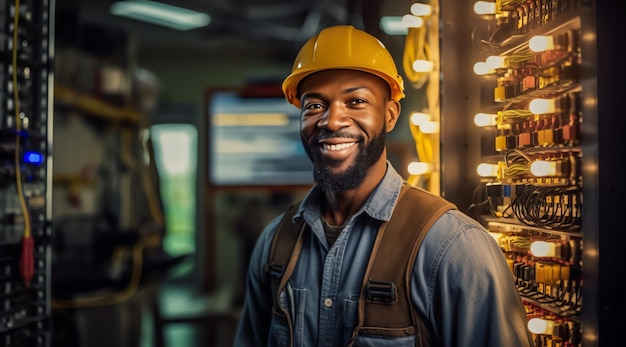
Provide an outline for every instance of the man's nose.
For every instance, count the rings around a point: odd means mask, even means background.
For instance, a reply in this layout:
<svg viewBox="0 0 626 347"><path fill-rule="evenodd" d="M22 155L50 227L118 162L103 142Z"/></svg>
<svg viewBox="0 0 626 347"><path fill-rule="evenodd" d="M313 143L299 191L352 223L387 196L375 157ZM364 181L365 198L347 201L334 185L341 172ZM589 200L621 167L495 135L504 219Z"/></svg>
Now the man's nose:
<svg viewBox="0 0 626 347"><path fill-rule="evenodd" d="M338 103L330 103L326 111L318 124L319 127L325 128L331 131L335 131L349 125L349 119L345 105Z"/></svg>

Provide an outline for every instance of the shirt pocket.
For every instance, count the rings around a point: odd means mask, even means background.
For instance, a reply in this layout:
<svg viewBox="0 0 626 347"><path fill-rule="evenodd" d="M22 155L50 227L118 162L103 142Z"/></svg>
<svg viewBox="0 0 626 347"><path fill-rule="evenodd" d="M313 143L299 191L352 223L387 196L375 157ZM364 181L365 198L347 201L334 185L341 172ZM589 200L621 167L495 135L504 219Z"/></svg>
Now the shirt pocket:
<svg viewBox="0 0 626 347"><path fill-rule="evenodd" d="M358 312L359 294L349 294L347 298L344 301L343 317L344 335L344 342L347 343L349 342L352 336L352 332L354 328L358 322Z"/></svg>
<svg viewBox="0 0 626 347"><path fill-rule="evenodd" d="M415 344L415 336L395 337L394 338L375 336L358 336L355 341L354 347L406 347L412 346L411 347L417 346Z"/></svg>

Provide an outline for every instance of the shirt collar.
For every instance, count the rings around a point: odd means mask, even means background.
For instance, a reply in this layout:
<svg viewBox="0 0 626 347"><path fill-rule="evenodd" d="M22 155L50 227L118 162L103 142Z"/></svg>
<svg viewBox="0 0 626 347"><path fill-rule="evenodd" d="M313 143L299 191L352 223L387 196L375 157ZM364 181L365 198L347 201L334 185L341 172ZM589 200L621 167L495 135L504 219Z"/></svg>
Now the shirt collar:
<svg viewBox="0 0 626 347"><path fill-rule="evenodd" d="M387 162L387 170L382 180L370 196L368 200L357 214L363 211L373 218L389 222L403 183L403 179L397 172L390 162ZM323 194L320 188L314 185L305 196L297 212L294 216L294 219L302 218L305 213L307 222L321 217L320 200Z"/></svg>

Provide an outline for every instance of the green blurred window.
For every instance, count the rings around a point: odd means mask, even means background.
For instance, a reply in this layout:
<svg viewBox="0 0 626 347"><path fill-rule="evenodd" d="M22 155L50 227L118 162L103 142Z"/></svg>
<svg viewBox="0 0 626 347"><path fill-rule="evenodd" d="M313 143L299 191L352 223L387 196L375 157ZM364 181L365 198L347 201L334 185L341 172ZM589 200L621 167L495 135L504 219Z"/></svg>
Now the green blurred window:
<svg viewBox="0 0 626 347"><path fill-rule="evenodd" d="M190 124L155 124L151 128L155 159L160 177L160 187L165 213L167 234L164 240L164 250L172 256L187 254L196 254L196 230L197 192L196 188L198 135L197 128Z"/></svg>

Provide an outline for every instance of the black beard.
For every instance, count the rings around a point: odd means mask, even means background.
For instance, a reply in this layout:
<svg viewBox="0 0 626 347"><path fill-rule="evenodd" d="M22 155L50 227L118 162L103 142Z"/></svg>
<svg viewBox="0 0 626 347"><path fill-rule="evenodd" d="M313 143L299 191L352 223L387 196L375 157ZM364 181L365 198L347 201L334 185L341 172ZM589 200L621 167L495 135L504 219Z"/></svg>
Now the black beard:
<svg viewBox="0 0 626 347"><path fill-rule="evenodd" d="M323 191L332 192L338 192L350 190L355 188L362 184L367 175L368 169L374 165L379 160L385 149L386 133L386 128L384 125L382 131L372 139L372 141L365 147L361 137L358 142L359 150L357 158L353 163L345 172L338 174L334 174L328 170L323 161L319 151L311 151L310 147L312 144L303 143L306 151L312 161L314 167L313 174L315 182Z"/></svg>

